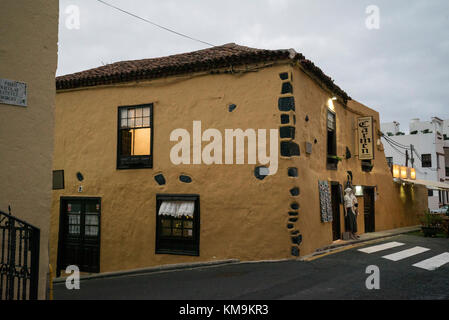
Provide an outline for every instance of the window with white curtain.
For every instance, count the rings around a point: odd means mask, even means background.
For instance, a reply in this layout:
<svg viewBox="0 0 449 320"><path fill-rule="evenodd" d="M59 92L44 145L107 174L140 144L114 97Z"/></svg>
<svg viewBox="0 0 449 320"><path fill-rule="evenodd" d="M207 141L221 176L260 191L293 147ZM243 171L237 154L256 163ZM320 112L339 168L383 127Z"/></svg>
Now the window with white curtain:
<svg viewBox="0 0 449 320"><path fill-rule="evenodd" d="M199 196L181 195L157 195L157 220L156 253L175 254L199 255Z"/></svg>

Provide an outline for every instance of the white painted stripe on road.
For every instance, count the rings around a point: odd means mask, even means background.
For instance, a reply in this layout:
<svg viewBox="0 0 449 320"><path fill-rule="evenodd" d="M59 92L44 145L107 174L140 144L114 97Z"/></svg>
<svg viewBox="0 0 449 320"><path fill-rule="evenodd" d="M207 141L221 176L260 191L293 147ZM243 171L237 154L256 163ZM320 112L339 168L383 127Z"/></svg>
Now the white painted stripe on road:
<svg viewBox="0 0 449 320"><path fill-rule="evenodd" d="M359 251L370 254L373 253L389 249L401 246L405 245L403 244L405 243L393 242L383 244L374 246L361 249L357 250Z"/></svg>
<svg viewBox="0 0 449 320"><path fill-rule="evenodd" d="M431 271L435 270L440 267L448 263L449 263L449 252L444 253L429 259L425 260L413 265L415 267Z"/></svg>
<svg viewBox="0 0 449 320"><path fill-rule="evenodd" d="M405 250L392 254L384 256L382 257L384 258L393 261L399 261L425 252L430 250L430 249L418 246L413 248Z"/></svg>

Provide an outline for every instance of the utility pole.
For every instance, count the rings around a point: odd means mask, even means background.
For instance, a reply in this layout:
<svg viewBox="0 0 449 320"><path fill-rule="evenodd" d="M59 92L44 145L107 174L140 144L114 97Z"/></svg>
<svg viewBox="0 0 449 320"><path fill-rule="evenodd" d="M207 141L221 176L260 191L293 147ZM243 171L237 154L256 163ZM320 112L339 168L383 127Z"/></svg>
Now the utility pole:
<svg viewBox="0 0 449 320"><path fill-rule="evenodd" d="M409 158L409 154L407 149L406 152L406 161L405 166L408 167Z"/></svg>
<svg viewBox="0 0 449 320"><path fill-rule="evenodd" d="M411 165L413 169L414 167L414 157L413 152L414 154L414 148L413 144L410 145L411 153Z"/></svg>

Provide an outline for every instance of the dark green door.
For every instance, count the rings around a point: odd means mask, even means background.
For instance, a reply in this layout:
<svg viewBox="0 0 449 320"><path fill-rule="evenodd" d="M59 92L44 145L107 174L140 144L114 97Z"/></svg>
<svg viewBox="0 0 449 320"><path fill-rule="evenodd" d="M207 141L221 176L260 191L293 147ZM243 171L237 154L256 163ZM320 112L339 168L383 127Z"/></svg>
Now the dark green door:
<svg viewBox="0 0 449 320"><path fill-rule="evenodd" d="M62 198L61 203L60 228L59 242L58 269L58 274L68 266L73 265L78 266L81 272L98 273L100 270L100 229L101 203L100 198Z"/></svg>

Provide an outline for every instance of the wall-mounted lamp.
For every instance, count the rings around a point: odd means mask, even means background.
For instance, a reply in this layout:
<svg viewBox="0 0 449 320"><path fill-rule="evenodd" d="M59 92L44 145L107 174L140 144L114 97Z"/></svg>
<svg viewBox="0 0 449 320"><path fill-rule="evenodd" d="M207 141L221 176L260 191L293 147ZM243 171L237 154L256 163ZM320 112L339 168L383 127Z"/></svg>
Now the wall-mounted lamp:
<svg viewBox="0 0 449 320"><path fill-rule="evenodd" d="M335 107L333 103L334 99L334 98L330 99L329 98L327 105L330 110L334 112L335 112Z"/></svg>
<svg viewBox="0 0 449 320"><path fill-rule="evenodd" d="M400 178L400 166L398 165L393 165L393 177L396 178Z"/></svg>
<svg viewBox="0 0 449 320"><path fill-rule="evenodd" d="M410 179L412 180L416 180L416 169L412 168L410 170Z"/></svg>
<svg viewBox="0 0 449 320"><path fill-rule="evenodd" d="M334 96L334 98L333 96L331 100L333 101L337 101L337 97Z"/></svg>
<svg viewBox="0 0 449 320"><path fill-rule="evenodd" d="M408 177L408 168L406 167L401 167L401 178L403 179L407 179Z"/></svg>

